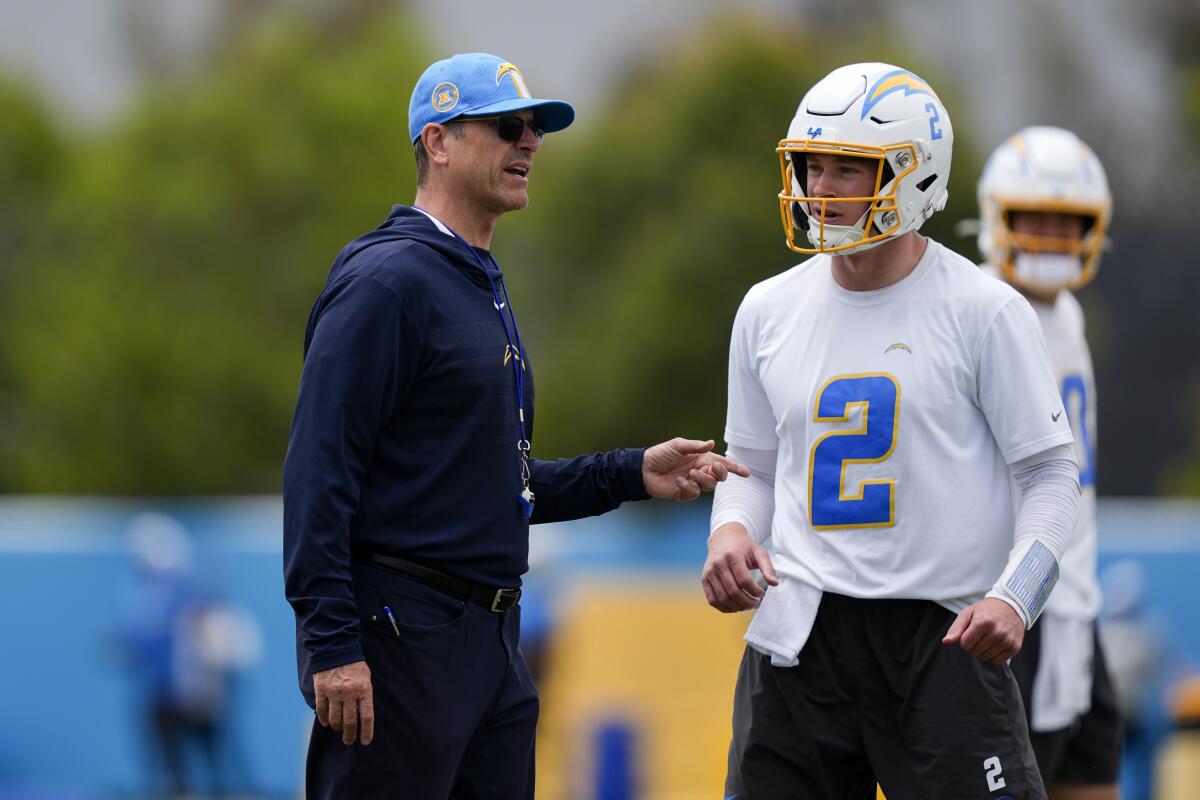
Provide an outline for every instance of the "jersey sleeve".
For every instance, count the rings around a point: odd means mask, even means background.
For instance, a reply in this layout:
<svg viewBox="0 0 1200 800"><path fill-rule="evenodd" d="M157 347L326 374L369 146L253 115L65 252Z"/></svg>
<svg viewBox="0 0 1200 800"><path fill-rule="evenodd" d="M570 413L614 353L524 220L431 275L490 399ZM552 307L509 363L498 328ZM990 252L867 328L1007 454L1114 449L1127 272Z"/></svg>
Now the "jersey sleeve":
<svg viewBox="0 0 1200 800"><path fill-rule="evenodd" d="M713 504L710 519L710 535L724 525L730 523L742 523L753 540L763 545L771 536L775 502L775 473L778 456L778 451L755 450L731 444L726 455L750 468L751 474L746 478L731 474L727 480L718 483L714 491Z"/></svg>
<svg viewBox="0 0 1200 800"><path fill-rule="evenodd" d="M1001 308L985 333L978 361L977 383L979 403L1006 463L1011 464L1055 446L1074 442L1069 423L1053 373L1038 319L1026 300L1015 296Z"/></svg>
<svg viewBox="0 0 1200 800"><path fill-rule="evenodd" d="M755 362L757 336L751 313L744 301L734 321L729 354L727 417L724 437L727 444L760 450L774 450L778 448L778 438L774 413L758 374Z"/></svg>

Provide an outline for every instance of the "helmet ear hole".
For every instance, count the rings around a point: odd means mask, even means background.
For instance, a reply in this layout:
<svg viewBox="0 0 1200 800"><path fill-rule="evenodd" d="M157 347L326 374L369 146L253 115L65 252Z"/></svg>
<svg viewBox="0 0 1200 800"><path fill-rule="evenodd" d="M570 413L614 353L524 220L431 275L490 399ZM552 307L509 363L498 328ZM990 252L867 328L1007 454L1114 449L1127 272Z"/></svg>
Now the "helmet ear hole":
<svg viewBox="0 0 1200 800"><path fill-rule="evenodd" d="M922 192L926 192L933 182L937 180L938 176L936 173L929 176L916 184L916 188Z"/></svg>
<svg viewBox="0 0 1200 800"><path fill-rule="evenodd" d="M793 152L788 154L791 167L793 183L799 188L800 196L807 196L807 157L805 153ZM795 201L789 205L794 227L804 231L809 231L809 221L801 203Z"/></svg>
<svg viewBox="0 0 1200 800"><path fill-rule="evenodd" d="M807 196L808 192L807 187L807 154L794 152L789 154L789 157L792 168L792 177L801 191L801 196Z"/></svg>
<svg viewBox="0 0 1200 800"><path fill-rule="evenodd" d="M791 205L791 212L795 226L800 229L805 231L809 231L809 222L807 214L803 211L802 204L794 201Z"/></svg>

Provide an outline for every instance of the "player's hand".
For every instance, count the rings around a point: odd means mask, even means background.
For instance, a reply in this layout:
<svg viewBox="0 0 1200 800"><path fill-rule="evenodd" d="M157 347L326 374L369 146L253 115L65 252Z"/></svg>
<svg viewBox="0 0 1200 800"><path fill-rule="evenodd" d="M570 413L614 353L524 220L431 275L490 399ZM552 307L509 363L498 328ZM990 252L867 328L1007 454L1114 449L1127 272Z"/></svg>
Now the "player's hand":
<svg viewBox="0 0 1200 800"><path fill-rule="evenodd" d="M1025 626L1019 615L1008 603L996 598L987 598L961 611L943 639L943 644L949 645L958 644L967 652L985 662L996 664L1001 664L1015 656L1022 646L1025 632Z"/></svg>
<svg viewBox="0 0 1200 800"><path fill-rule="evenodd" d="M713 440L703 441L677 438L647 448L644 453L642 473L646 491L653 497L663 499L673 499L683 502L695 499L703 492L710 492L731 473L748 478L750 473L748 468L726 456L711 452L714 446Z"/></svg>
<svg viewBox="0 0 1200 800"><path fill-rule="evenodd" d="M321 725L342 733L343 744L352 745L356 738L365 746L372 742L374 730L373 692L369 667L365 661L358 661L313 674L317 716Z"/></svg>
<svg viewBox="0 0 1200 800"><path fill-rule="evenodd" d="M766 590L757 583L751 573L752 569L759 569L769 586L776 586L779 582L767 551L750 537L744 526L738 523L729 523L717 529L708 539L708 555L702 573L701 581L708 603L722 612L730 613L759 607Z"/></svg>

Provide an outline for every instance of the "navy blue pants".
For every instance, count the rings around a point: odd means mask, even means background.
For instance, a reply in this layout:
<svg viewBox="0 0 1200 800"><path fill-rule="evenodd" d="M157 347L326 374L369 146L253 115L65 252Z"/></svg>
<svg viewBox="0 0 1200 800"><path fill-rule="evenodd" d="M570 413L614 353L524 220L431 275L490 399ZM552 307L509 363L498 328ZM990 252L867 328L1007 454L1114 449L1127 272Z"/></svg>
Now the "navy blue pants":
<svg viewBox="0 0 1200 800"><path fill-rule="evenodd" d="M343 745L340 734L314 721L307 762L306 787L309 800L387 799L454 800L497 798L516 800L533 797L535 731L539 707L535 687L519 648L519 607L498 615L407 578L371 567L355 566L353 574L361 624L361 639L372 678L376 723L371 745ZM382 608L389 607L396 619L399 637Z"/></svg>

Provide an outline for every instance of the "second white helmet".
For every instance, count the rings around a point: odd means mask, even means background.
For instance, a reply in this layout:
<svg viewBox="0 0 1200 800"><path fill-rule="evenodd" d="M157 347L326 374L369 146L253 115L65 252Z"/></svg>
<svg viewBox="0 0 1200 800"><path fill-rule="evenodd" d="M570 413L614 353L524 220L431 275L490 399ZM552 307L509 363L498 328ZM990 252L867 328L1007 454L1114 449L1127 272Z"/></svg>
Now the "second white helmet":
<svg viewBox="0 0 1200 800"><path fill-rule="evenodd" d="M815 85L801 101L786 137L777 145L784 187L779 200L788 247L799 253L848 253L875 247L889 239L920 228L924 221L946 206L954 134L947 111L929 84L908 70L884 63L861 63L838 68ZM807 195L805 163L809 153L872 159L876 162L874 192L867 198L820 198ZM833 203L860 203L870 201L867 211L853 225L826 224L823 210Z"/></svg>
<svg viewBox="0 0 1200 800"><path fill-rule="evenodd" d="M989 157L978 184L978 199L981 218L978 245L986 260L1010 282L1027 289L1050 291L1080 288L1095 276L1112 213L1112 199L1103 167L1093 151L1072 132L1058 127L1034 126L1023 129L999 146ZM1060 239L1016 233L1011 224L1014 212L1046 212L1078 215L1085 220L1082 239Z"/></svg>

